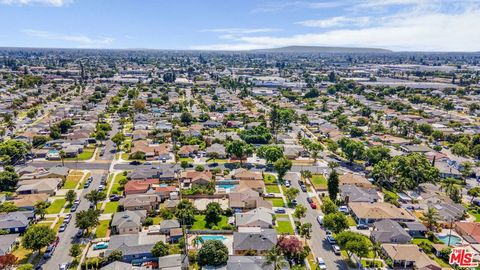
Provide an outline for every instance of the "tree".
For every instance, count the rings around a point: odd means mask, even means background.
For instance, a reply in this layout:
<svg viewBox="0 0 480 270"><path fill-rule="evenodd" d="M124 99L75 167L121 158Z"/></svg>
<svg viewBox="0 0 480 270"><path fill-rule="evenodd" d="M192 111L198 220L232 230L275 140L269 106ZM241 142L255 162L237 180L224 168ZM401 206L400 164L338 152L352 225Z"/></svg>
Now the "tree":
<svg viewBox="0 0 480 270"><path fill-rule="evenodd" d="M437 222L439 218L438 213L436 209L432 207L429 207L425 213L423 213L423 215L421 218L421 220L425 222L427 228L431 231L433 231L437 224Z"/></svg>
<svg viewBox="0 0 480 270"><path fill-rule="evenodd" d="M298 204L295 208L295 210L293 214L294 217L300 220L306 216L307 209L304 205Z"/></svg>
<svg viewBox="0 0 480 270"><path fill-rule="evenodd" d="M466 145L461 142L456 142L451 148L451 152L456 155L460 156L464 156L468 155L469 151L469 149Z"/></svg>
<svg viewBox="0 0 480 270"><path fill-rule="evenodd" d="M184 160L182 161L181 161L180 165L183 170L184 168L184 170L189 167L189 165L188 161Z"/></svg>
<svg viewBox="0 0 480 270"><path fill-rule="evenodd" d="M328 190L329 196L332 201L336 201L339 190L339 176L336 170L332 170L330 174L329 175L327 184L328 186Z"/></svg>
<svg viewBox="0 0 480 270"><path fill-rule="evenodd" d="M215 202L211 202L207 204L207 205L205 213L205 220L207 224L207 225L211 226L212 224L216 225L221 219L221 214L222 216L223 211L219 203Z"/></svg>
<svg viewBox="0 0 480 270"><path fill-rule="evenodd" d="M339 212L338 211L338 209L334 202L329 198L324 198L321 207L322 212L326 215L333 213Z"/></svg>
<svg viewBox="0 0 480 270"><path fill-rule="evenodd" d="M77 197L77 195L75 191L74 190L70 190L66 193L65 197L67 202L69 202L69 204L73 204L73 203Z"/></svg>
<svg viewBox="0 0 480 270"><path fill-rule="evenodd" d="M88 201L94 205L94 207L95 209L98 202L106 199L106 193L102 191L97 190L93 190L91 191L85 195L85 197Z"/></svg>
<svg viewBox="0 0 480 270"><path fill-rule="evenodd" d="M390 160L390 149L383 146L373 146L375 147L368 148L366 151L366 156L367 160L370 165L374 165L383 160Z"/></svg>
<svg viewBox="0 0 480 270"><path fill-rule="evenodd" d="M100 141L100 142L104 141L107 137L107 133L106 132L102 130L99 130L95 132L95 139Z"/></svg>
<svg viewBox="0 0 480 270"><path fill-rule="evenodd" d="M227 145L226 149L227 153L236 157L236 158L240 160L240 165L242 166L243 159L248 155L252 153L253 153L253 148L248 144L240 140L235 140L233 141Z"/></svg>
<svg viewBox="0 0 480 270"><path fill-rule="evenodd" d="M187 200L182 200L177 206L175 211L175 215L179 221L182 225L189 225L193 224L195 212L196 210L192 202L191 202Z"/></svg>
<svg viewBox="0 0 480 270"><path fill-rule="evenodd" d="M169 245L161 241L158 241L153 247L151 251L152 255L156 257L161 257L165 256L169 254Z"/></svg>
<svg viewBox="0 0 480 270"><path fill-rule="evenodd" d="M297 237L293 236L285 236L283 235L278 238L277 244L287 261L291 261L297 259L301 253L303 253L304 249L303 245L299 239Z"/></svg>
<svg viewBox="0 0 480 270"><path fill-rule="evenodd" d="M300 236L304 237L306 239L310 239L311 237L312 228L312 224L307 222L308 223L303 223L300 227L299 232Z"/></svg>
<svg viewBox="0 0 480 270"><path fill-rule="evenodd" d="M367 237L361 234L350 231L344 231L336 235L336 240L338 244L342 249L346 251L350 260L353 254L357 255L360 259L367 256L370 249L371 244Z"/></svg>
<svg viewBox="0 0 480 270"><path fill-rule="evenodd" d="M64 150L60 150L59 153L60 159L61 157L62 166L65 166L64 161L64 160L66 156L66 152Z"/></svg>
<svg viewBox="0 0 480 270"><path fill-rule="evenodd" d="M76 257L80 255L82 250L81 249L80 244L76 243L72 245L69 251L69 255L73 257Z"/></svg>
<svg viewBox="0 0 480 270"><path fill-rule="evenodd" d="M36 215L40 215L40 219L43 219L46 213L46 209L50 206L50 202L40 201L35 204L35 208L34 212Z"/></svg>
<svg viewBox="0 0 480 270"><path fill-rule="evenodd" d="M23 236L22 241L22 246L27 249L40 252L41 249L49 245L55 240L56 236L56 232L46 226L30 226Z"/></svg>
<svg viewBox="0 0 480 270"><path fill-rule="evenodd" d="M335 212L337 213L332 213L325 215L323 222L323 226L328 229L335 233L338 233L349 228L348 224L348 220L344 214L340 212Z"/></svg>
<svg viewBox="0 0 480 270"><path fill-rule="evenodd" d="M286 265L286 262L284 257L280 249L277 245L275 245L266 253L265 258L265 262L263 266L267 266L271 265L273 266L273 270L279 270L283 269Z"/></svg>
<svg viewBox="0 0 480 270"><path fill-rule="evenodd" d="M90 228L97 226L100 222L99 223L100 210L89 209L87 210L83 210L77 213L75 223L76 223L76 227L82 229L86 230L88 232Z"/></svg>
<svg viewBox="0 0 480 270"><path fill-rule="evenodd" d="M209 240L204 243L198 252L197 257L197 261L200 266L222 266L226 264L228 260L228 249L221 241L217 240Z"/></svg>
<svg viewBox="0 0 480 270"><path fill-rule="evenodd" d="M467 194L472 197L470 201L470 203L472 203L474 199L480 196L480 187L476 186L477 187L474 187L468 190Z"/></svg>
<svg viewBox="0 0 480 270"><path fill-rule="evenodd" d="M283 148L279 146L275 145L267 145L263 146L260 146L257 150L257 156L265 159L267 163L271 164L275 162L279 159L284 156L283 153Z"/></svg>
<svg viewBox="0 0 480 270"><path fill-rule="evenodd" d="M8 166L4 166L4 170L0 173L0 190L3 191L13 191L15 188L19 180L19 177L15 170L13 166L6 165Z"/></svg>
<svg viewBox="0 0 480 270"><path fill-rule="evenodd" d="M458 188L459 182L457 179L451 178L447 178L443 180L442 180L440 184L440 190L443 190L446 194L450 196L454 191L457 186Z"/></svg>
<svg viewBox="0 0 480 270"><path fill-rule="evenodd" d="M371 250L374 256L373 260L375 264L376 259L378 255L382 250L380 243L376 242L374 242L371 247Z"/></svg>
<svg viewBox="0 0 480 270"><path fill-rule="evenodd" d="M21 141L10 139L11 140L7 140L4 142L0 143L0 160L3 160L4 164L10 165L14 165L18 163L18 161L22 160L28 152L29 146L25 143Z"/></svg>
<svg viewBox="0 0 480 270"><path fill-rule="evenodd" d="M288 200L291 201L297 197L300 191L298 191L300 190L294 187L290 187L292 188L288 188L285 192L285 195Z"/></svg>
<svg viewBox="0 0 480 270"><path fill-rule="evenodd" d="M123 252L120 250L114 250L108 255L107 260L108 262L121 261L123 260Z"/></svg>
<svg viewBox="0 0 480 270"><path fill-rule="evenodd" d="M291 169L292 165L292 161L286 158L287 157L283 157L279 159L274 163L274 168L275 170L278 174L280 180L284 179L283 178L290 169Z"/></svg>
<svg viewBox="0 0 480 270"><path fill-rule="evenodd" d="M343 152L344 152L348 159L351 164L356 160L362 159L364 157L365 149L365 148L362 142L355 141L345 137L339 140L339 144Z"/></svg>
<svg viewBox="0 0 480 270"><path fill-rule="evenodd" d="M0 269L11 269L15 264L18 258L14 255L10 253L8 253L0 257Z"/></svg>
<svg viewBox="0 0 480 270"><path fill-rule="evenodd" d="M119 150L122 143L124 142L126 138L124 134L122 133L124 132L119 132L117 133L111 138L112 142L116 144L117 150Z"/></svg>
<svg viewBox="0 0 480 270"><path fill-rule="evenodd" d="M35 148L40 148L42 146L48 141L48 137L46 136L34 136L32 140L32 146Z"/></svg>
<svg viewBox="0 0 480 270"><path fill-rule="evenodd" d="M195 121L195 120L191 113L189 112L183 112L180 117L181 122L187 125L188 125L194 121Z"/></svg>

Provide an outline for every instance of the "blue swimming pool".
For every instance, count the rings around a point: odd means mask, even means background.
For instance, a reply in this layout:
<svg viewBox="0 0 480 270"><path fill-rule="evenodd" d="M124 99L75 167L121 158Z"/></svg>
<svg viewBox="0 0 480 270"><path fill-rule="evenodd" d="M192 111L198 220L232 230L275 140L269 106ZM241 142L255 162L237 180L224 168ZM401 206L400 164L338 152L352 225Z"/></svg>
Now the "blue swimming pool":
<svg viewBox="0 0 480 270"><path fill-rule="evenodd" d="M228 189L233 189L237 186L234 184L221 184L216 186L219 188Z"/></svg>
<svg viewBox="0 0 480 270"><path fill-rule="evenodd" d="M218 240L223 242L227 240L227 238L225 236L221 235L203 235L205 236L200 236L205 243L205 241L214 240Z"/></svg>
<svg viewBox="0 0 480 270"><path fill-rule="evenodd" d="M443 243L448 245L449 243L449 237L450 239L450 245L453 246L457 245L462 243L462 239L459 237L455 235L450 235L452 236L446 235L438 235L439 240L443 242Z"/></svg>

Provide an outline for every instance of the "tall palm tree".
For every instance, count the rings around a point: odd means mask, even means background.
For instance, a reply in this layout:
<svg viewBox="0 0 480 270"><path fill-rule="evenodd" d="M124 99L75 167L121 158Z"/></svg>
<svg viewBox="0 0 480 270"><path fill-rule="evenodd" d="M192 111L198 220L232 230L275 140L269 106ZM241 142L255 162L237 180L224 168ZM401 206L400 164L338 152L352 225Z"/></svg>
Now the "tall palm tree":
<svg viewBox="0 0 480 270"><path fill-rule="evenodd" d="M438 219L439 219L437 210L435 208L429 207L427 211L425 212L421 218L426 224L427 227L431 232L433 229L437 224Z"/></svg>
<svg viewBox="0 0 480 270"><path fill-rule="evenodd" d="M376 265L375 262L377 257L379 253L380 251L381 253L381 247L380 243L376 242L375 241L372 245L371 250L372 251L374 256L373 260L373 264Z"/></svg>
<svg viewBox="0 0 480 270"><path fill-rule="evenodd" d="M66 154L64 150L61 150L59 153L62 163L62 166L64 166L64 159L66 156Z"/></svg>
<svg viewBox="0 0 480 270"><path fill-rule="evenodd" d="M264 266L271 265L273 265L273 269L276 270L280 270L284 267L286 266L286 262L282 253L278 246L273 246L267 253L265 256L265 261Z"/></svg>

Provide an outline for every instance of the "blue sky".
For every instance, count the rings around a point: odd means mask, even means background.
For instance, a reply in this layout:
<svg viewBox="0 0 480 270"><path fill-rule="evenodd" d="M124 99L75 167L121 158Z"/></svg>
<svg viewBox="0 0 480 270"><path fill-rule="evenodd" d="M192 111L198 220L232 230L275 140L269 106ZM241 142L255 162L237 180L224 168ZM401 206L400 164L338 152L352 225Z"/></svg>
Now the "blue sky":
<svg viewBox="0 0 480 270"><path fill-rule="evenodd" d="M310 0L277 1L263 0L100 0L0 0L0 46L32 47L91 48L139 48L164 49L243 50L297 45L375 47L403 51L480 51L480 0Z"/></svg>

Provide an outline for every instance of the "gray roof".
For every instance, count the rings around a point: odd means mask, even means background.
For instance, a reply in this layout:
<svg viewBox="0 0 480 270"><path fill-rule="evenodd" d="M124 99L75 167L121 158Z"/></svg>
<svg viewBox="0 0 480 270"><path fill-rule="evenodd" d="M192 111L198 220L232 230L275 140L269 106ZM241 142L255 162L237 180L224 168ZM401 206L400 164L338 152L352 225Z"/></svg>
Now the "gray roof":
<svg viewBox="0 0 480 270"><path fill-rule="evenodd" d="M272 216L273 212L271 209L260 207L261 208L257 208L245 213L239 213L235 214L235 222L237 226L247 226L252 223L257 222L262 222L266 224L271 225L273 224L273 220Z"/></svg>
<svg viewBox="0 0 480 270"><path fill-rule="evenodd" d="M159 261L158 265L160 270L169 269L181 269L182 263L182 255L180 254L172 254L174 255L162 256L164 257L159 257Z"/></svg>
<svg viewBox="0 0 480 270"><path fill-rule="evenodd" d="M6 234L4 235L0 235L0 256L2 256L8 253L10 248L17 239L19 236L19 234Z"/></svg>
<svg viewBox="0 0 480 270"><path fill-rule="evenodd" d="M176 220L170 219L172 220L164 220L160 222L160 229L169 229L167 230L174 228L180 228L180 223Z"/></svg>
<svg viewBox="0 0 480 270"><path fill-rule="evenodd" d="M109 246L105 253L106 257L114 250L120 250L124 256L128 255L132 255L144 253L150 253L154 245L159 241L165 242L165 237L161 235L148 235L140 233L139 234L115 235L110 237Z"/></svg>
<svg viewBox="0 0 480 270"><path fill-rule="evenodd" d="M406 222L402 223L404 224L407 230L414 231L427 231L427 230L426 226L419 222Z"/></svg>
<svg viewBox="0 0 480 270"><path fill-rule="evenodd" d="M374 223L375 230L371 234L372 238L377 242L382 243L409 243L412 237L402 228L398 222L386 219Z"/></svg>
<svg viewBox="0 0 480 270"><path fill-rule="evenodd" d="M264 266L266 259L262 256L230 256L228 261L227 264L227 270L246 270L244 269L253 270L273 270L274 268L272 264Z"/></svg>
<svg viewBox="0 0 480 270"><path fill-rule="evenodd" d="M277 232L273 229L264 229L259 232L235 232L234 237L233 250L249 250L251 249L259 251L265 251L271 249L277 242Z"/></svg>
<svg viewBox="0 0 480 270"><path fill-rule="evenodd" d="M30 214L30 212L10 212L12 213L2 214L0 216L0 229L6 229L24 227L28 226L29 222L30 222L27 214Z"/></svg>
<svg viewBox="0 0 480 270"><path fill-rule="evenodd" d="M67 176L69 173L70 168L69 170L69 168L60 166L55 166L57 167L51 167L48 171L48 172L53 173L60 175Z"/></svg>
<svg viewBox="0 0 480 270"><path fill-rule="evenodd" d="M111 225L118 227L116 228L128 227L141 226L142 224L142 220L147 217L146 216L147 214L146 210L129 211L128 210L121 212L119 212L115 213L113 217Z"/></svg>
<svg viewBox="0 0 480 270"><path fill-rule="evenodd" d="M340 188L341 193L344 198L348 196L348 202L373 202L377 201L381 198L380 197L375 189L367 189L361 188L355 185L342 185L338 188Z"/></svg>
<svg viewBox="0 0 480 270"><path fill-rule="evenodd" d="M135 267L128 263L117 261L115 261L99 269L104 270L145 270L148 268L142 267Z"/></svg>

